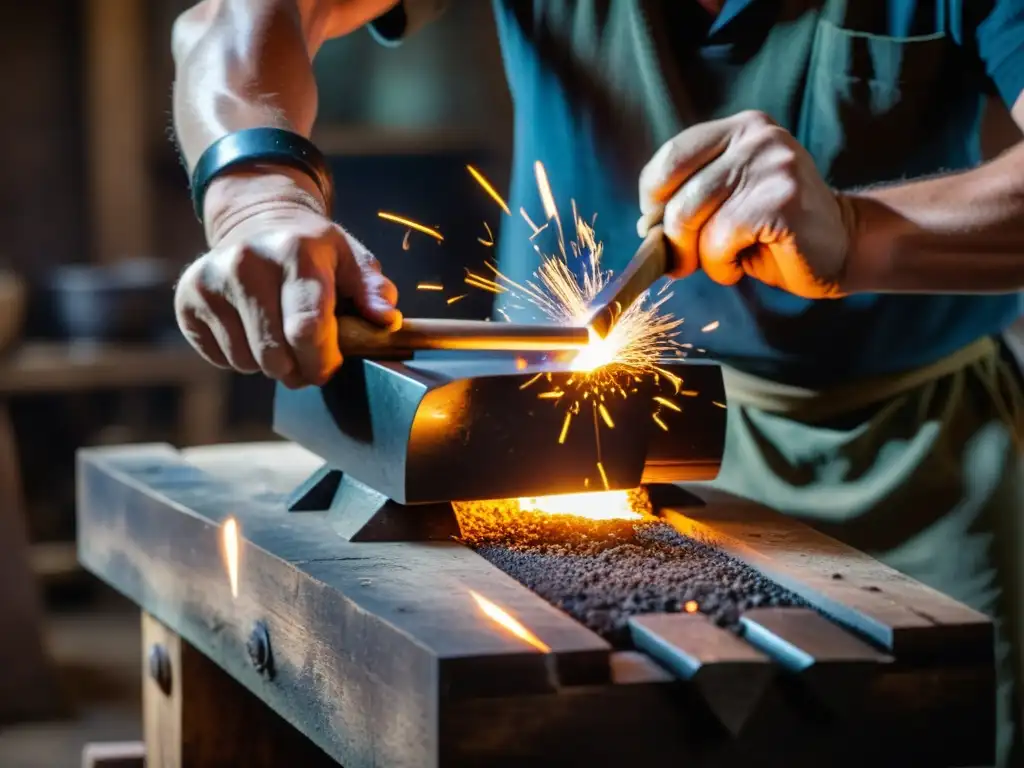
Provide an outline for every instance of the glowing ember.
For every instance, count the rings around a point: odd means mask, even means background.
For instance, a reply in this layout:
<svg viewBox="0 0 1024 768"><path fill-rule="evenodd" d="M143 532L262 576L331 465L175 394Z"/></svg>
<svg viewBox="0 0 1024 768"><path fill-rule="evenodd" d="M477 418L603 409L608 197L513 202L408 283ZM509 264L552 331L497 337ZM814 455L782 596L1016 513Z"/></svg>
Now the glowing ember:
<svg viewBox="0 0 1024 768"><path fill-rule="evenodd" d="M238 598L239 538L237 521L231 516L223 523L221 540L225 566L227 571L232 597Z"/></svg>
<svg viewBox="0 0 1024 768"><path fill-rule="evenodd" d="M424 291L434 291L439 292L444 290L443 286L439 283L421 282L416 285L417 290Z"/></svg>
<svg viewBox="0 0 1024 768"><path fill-rule="evenodd" d="M494 603L474 591L470 590L469 593L486 616L516 637L543 653L549 653L551 649L511 615Z"/></svg>
<svg viewBox="0 0 1024 768"><path fill-rule="evenodd" d="M443 237L441 233L424 225L407 218L394 214L381 211L382 212L378 212L378 217L382 219L403 225L411 229L433 237L439 241L443 241Z"/></svg>
<svg viewBox="0 0 1024 768"><path fill-rule="evenodd" d="M453 304L465 298L469 294L462 294L456 295L448 298L445 302L449 305Z"/></svg>
<svg viewBox="0 0 1024 768"><path fill-rule="evenodd" d="M480 185L502 209L507 215L511 215L510 209L502 197L479 171L471 165L467 165L467 169L474 178Z"/></svg>
<svg viewBox="0 0 1024 768"><path fill-rule="evenodd" d="M697 602L693 600L690 600L685 603L683 607L685 612L691 614L695 613L699 610L699 606Z"/></svg>
<svg viewBox="0 0 1024 768"><path fill-rule="evenodd" d="M570 515L595 520L642 520L644 515L634 510L634 503L629 491L604 491L602 492L577 493L537 497L526 497L518 499L519 509L523 511L554 515Z"/></svg>

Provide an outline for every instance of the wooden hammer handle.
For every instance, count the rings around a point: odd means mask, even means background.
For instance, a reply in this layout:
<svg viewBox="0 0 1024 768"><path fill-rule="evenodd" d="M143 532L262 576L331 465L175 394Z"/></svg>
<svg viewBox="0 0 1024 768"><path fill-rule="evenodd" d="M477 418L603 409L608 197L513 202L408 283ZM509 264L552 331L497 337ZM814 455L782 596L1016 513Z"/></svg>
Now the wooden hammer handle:
<svg viewBox="0 0 1024 768"><path fill-rule="evenodd" d="M405 319L398 330L391 330L377 326L359 317L346 315L338 318L339 348L344 356L375 358L405 356L416 350L530 351L557 351L579 349L588 344L589 336L586 328L551 325L530 325L502 322L444 319Z"/></svg>

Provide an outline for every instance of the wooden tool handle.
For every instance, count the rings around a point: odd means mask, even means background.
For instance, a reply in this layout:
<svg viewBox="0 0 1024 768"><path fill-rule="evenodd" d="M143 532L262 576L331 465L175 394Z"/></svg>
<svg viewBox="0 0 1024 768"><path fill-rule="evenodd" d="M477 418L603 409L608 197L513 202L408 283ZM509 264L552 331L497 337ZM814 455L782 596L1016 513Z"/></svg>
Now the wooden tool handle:
<svg viewBox="0 0 1024 768"><path fill-rule="evenodd" d="M345 315L338 318L339 347L344 356L376 358L408 356L412 351L423 350L525 351L557 351L583 348L589 342L587 328L549 325L527 325L514 323L444 319L406 319L398 330L382 328L358 317Z"/></svg>
<svg viewBox="0 0 1024 768"><path fill-rule="evenodd" d="M626 267L599 295L595 302L595 311L588 325L601 337L605 337L620 315L634 303L655 282L666 274L671 264L670 257L662 226L658 224L651 228L630 262Z"/></svg>

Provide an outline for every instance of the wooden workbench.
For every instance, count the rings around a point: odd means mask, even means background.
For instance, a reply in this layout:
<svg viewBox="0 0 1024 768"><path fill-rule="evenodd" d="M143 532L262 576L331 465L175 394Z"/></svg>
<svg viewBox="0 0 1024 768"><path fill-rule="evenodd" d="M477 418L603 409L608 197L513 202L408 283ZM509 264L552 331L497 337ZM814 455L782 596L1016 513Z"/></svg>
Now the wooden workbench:
<svg viewBox="0 0 1024 768"><path fill-rule="evenodd" d="M983 616L826 537L763 509L725 501L670 513L674 524L762 568L792 590L841 614L833 624L815 612L749 615L749 620L803 662L782 669L777 647L770 658L695 616L639 617L633 636L653 640L650 653L614 651L600 638L465 548L453 543L349 543L335 536L321 512L287 513L283 498L319 464L316 457L289 443L174 449L164 445L84 450L79 461L79 555L85 566L137 603L144 615L146 751L148 768L215 764L389 766L687 765L692 766L933 766L986 764L992 754L994 693L991 625ZM549 649L540 653L487 619L468 596L476 590L524 623ZM241 529L237 595L233 598L222 548L223 523L233 516ZM657 646L668 643L691 671L671 674ZM679 619L698 622L696 634L673 640ZM822 630L802 637L785 626L790 618ZM833 710L831 699L849 699Z"/></svg>

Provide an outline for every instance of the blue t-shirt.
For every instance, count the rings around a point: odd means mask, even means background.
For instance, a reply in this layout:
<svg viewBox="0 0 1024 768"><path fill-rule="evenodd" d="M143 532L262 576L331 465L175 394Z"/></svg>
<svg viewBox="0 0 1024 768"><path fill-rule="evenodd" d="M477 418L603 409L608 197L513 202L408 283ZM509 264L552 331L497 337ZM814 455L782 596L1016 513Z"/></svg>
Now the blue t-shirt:
<svg viewBox="0 0 1024 768"><path fill-rule="evenodd" d="M571 199L585 218L597 213L596 234L604 242L605 266L619 270L637 249L638 173L657 146L691 124L748 109L761 109L793 133L810 152L824 178L836 188L845 189L967 168L980 163L979 127L984 97L995 92L1011 107L1024 87L1024 0L728 0L713 20L694 0L612 0L601 2L493 0L515 112L514 168L509 203L514 212L522 205L535 220L544 218L534 178L534 161L542 161L566 222ZM858 295L838 300L808 301L746 277L734 287L719 286L700 272L674 283L668 309L684 319L683 338L741 369L782 382L818 386L925 365L983 336L1003 332L1021 313L1020 296ZM501 269L515 280L528 279L538 263L527 223L515 217L504 221L500 247ZM718 320L714 333L701 333L702 326Z"/></svg>

